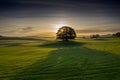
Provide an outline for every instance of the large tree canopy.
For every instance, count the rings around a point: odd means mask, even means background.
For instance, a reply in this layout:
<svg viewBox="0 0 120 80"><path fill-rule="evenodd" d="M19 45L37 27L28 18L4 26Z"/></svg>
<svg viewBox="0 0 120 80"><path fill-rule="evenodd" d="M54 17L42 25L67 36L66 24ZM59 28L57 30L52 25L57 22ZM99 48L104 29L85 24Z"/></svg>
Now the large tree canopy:
<svg viewBox="0 0 120 80"><path fill-rule="evenodd" d="M76 37L76 34L73 28L66 26L62 26L64 27L59 28L58 32L56 33L57 35L57 39L61 39L67 41L73 39L77 38Z"/></svg>

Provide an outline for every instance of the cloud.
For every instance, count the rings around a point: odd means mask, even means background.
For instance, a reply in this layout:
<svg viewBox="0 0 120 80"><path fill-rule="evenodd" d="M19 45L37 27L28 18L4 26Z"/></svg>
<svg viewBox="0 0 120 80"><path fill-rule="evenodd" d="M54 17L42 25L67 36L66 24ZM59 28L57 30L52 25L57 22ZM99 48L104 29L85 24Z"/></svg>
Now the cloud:
<svg viewBox="0 0 120 80"><path fill-rule="evenodd" d="M98 16L102 17L102 16L106 17L106 16L115 18L116 20L116 16L119 17L120 9L119 11L120 6L116 3L111 4L113 3L107 4L111 1L100 0L94 1L96 0L84 0L86 1L82 0L9 0L11 1L7 0L3 0L4 2L0 4L1 10L2 8L0 15L1 18L2 16L9 17L19 17L17 18L32 17L61 17L61 15L64 17L66 17L62 15L66 14L64 15L71 15L68 17L75 16L75 17L82 16L88 16L97 17L95 16L100 17ZM111 0L114 2L116 1Z"/></svg>
<svg viewBox="0 0 120 80"><path fill-rule="evenodd" d="M110 33L119 32L120 30L120 25L113 25L111 26L100 26L88 28L82 29L77 29L76 32L80 34L81 33L88 33L86 34L95 33Z"/></svg>
<svg viewBox="0 0 120 80"><path fill-rule="evenodd" d="M35 29L32 27L25 27L21 28L17 26L10 26L12 27L8 26L10 27L5 27L1 28L0 33L2 35L6 35L11 36L9 35L14 36L20 36L29 35L30 33L30 36L32 32L35 32Z"/></svg>
<svg viewBox="0 0 120 80"><path fill-rule="evenodd" d="M22 32L31 32L35 29L32 27L26 27L24 28L20 28L19 31Z"/></svg>

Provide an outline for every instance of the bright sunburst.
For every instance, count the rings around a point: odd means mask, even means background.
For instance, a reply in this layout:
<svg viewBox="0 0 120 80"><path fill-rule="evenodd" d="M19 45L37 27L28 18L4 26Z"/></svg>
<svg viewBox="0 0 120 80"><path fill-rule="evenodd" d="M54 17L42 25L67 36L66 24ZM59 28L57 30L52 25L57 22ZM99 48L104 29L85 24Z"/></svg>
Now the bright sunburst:
<svg viewBox="0 0 120 80"><path fill-rule="evenodd" d="M59 28L63 26L68 26L66 24L60 23L61 24L56 24L55 27L55 32L57 32Z"/></svg>

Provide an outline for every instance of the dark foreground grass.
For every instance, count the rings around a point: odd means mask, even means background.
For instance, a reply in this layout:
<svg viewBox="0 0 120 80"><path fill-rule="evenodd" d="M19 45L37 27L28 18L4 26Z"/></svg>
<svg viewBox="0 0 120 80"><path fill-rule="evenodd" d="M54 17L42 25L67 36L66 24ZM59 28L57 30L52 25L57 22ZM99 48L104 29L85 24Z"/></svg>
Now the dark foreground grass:
<svg viewBox="0 0 120 80"><path fill-rule="evenodd" d="M40 41L36 42L30 42L30 44L23 42L25 43L21 45L3 46L0 47L0 80L120 80L120 52L119 47L120 49L119 42L120 44L120 39L91 40L87 39L83 40L81 38L81 40L66 42L61 42L57 41L51 42L44 42Z"/></svg>

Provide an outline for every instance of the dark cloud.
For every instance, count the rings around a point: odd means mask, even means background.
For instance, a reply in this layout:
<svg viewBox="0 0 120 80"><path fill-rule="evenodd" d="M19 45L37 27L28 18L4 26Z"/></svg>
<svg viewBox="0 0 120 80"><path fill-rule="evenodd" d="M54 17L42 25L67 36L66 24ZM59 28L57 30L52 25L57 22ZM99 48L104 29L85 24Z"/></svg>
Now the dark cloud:
<svg viewBox="0 0 120 80"><path fill-rule="evenodd" d="M0 14L1 16L5 16L10 17L10 16L15 17L55 17L52 15L59 14L70 14L70 16L100 16L119 17L120 12L119 7L120 9L120 4L119 6L120 1L118 0L9 0L11 1L7 0L3 0L1 1L0 2L0 8L1 12Z"/></svg>

